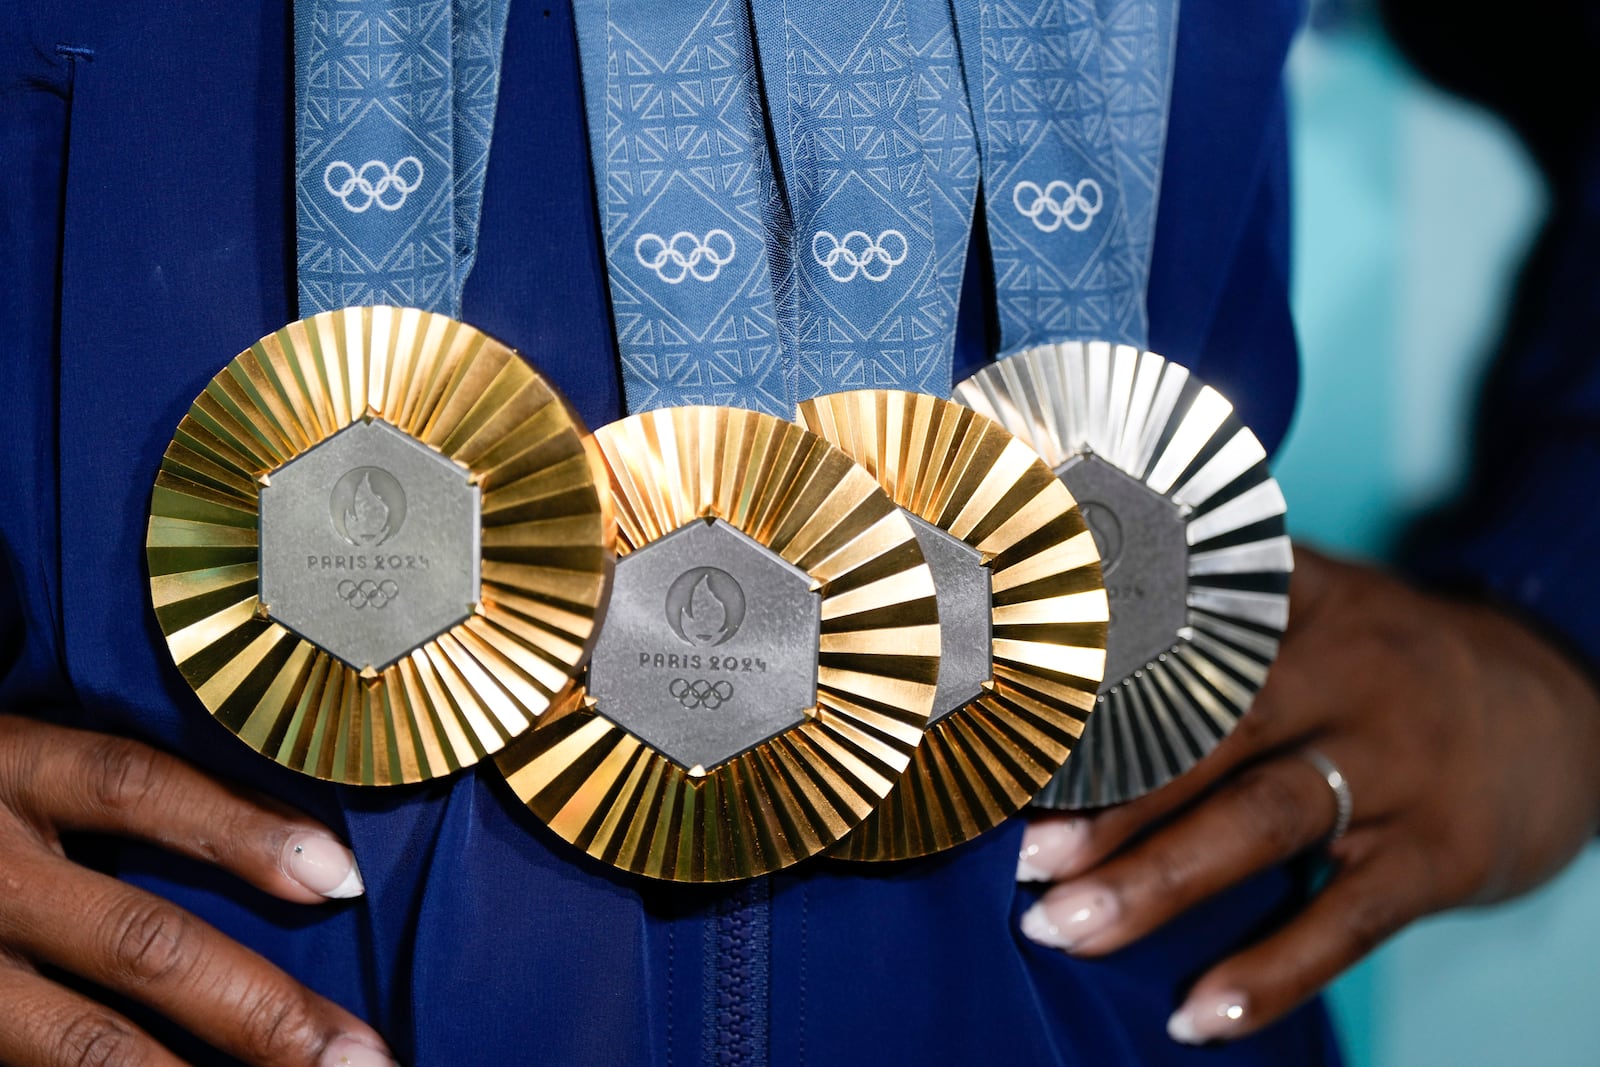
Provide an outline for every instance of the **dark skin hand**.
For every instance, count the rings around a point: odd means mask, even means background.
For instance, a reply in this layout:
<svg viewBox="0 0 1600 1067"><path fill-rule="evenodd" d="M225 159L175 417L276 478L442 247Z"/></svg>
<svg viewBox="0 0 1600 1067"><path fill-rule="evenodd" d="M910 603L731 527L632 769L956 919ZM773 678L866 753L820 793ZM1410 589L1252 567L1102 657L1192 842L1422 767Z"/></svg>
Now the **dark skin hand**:
<svg viewBox="0 0 1600 1067"><path fill-rule="evenodd" d="M1029 937L1084 957L1102 956L1136 940L1199 901L1324 842L1336 822L1335 795L1320 771L1297 754L1309 747L1325 754L1347 777L1353 798L1353 819L1346 834L1327 848L1333 875L1304 910L1267 938L1222 961L1198 979L1168 1025L1173 1038L1193 1044L1242 1037L1276 1020L1413 920L1452 907L1502 901L1543 883L1574 857L1600 826L1600 700L1591 682L1564 655L1521 623L1490 608L1428 596L1375 571L1299 548L1296 554L1290 625L1266 686L1232 735L1188 775L1137 801L1092 815L1036 818L1024 838L1019 878L1054 882L1022 924Z"/></svg>
<svg viewBox="0 0 1600 1067"><path fill-rule="evenodd" d="M41 974L42 967L68 973L147 1005L219 1050L258 1067L375 1067L393 1062L378 1034L347 1011L311 992L264 959L168 902L74 863L63 854L61 835L82 832L138 838L230 871L254 886L285 900L310 905L358 895L363 889L351 855L328 830L292 811L250 798L176 760L137 743L0 714L0 1063L32 1067L164 1067L180 1061L124 1017Z"/></svg>

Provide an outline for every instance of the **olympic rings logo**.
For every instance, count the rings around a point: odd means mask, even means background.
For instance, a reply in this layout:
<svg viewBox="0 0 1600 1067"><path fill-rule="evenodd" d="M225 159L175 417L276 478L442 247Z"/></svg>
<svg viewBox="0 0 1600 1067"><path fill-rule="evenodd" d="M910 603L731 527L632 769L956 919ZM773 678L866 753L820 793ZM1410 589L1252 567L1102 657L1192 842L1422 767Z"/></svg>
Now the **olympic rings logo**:
<svg viewBox="0 0 1600 1067"><path fill-rule="evenodd" d="M397 597L399 592L398 585L392 580L385 580L378 582L368 579L359 580L343 579L336 588L337 595L354 609L361 610L370 606L376 610L380 610Z"/></svg>
<svg viewBox="0 0 1600 1067"><path fill-rule="evenodd" d="M1014 187L1013 202L1017 210L1043 232L1052 232L1064 225L1075 233L1087 230L1104 206L1101 186L1093 178L1084 178L1076 184L1061 180L1050 181L1042 190L1036 183L1029 181L1020 182Z"/></svg>
<svg viewBox="0 0 1600 1067"><path fill-rule="evenodd" d="M702 708L714 711L733 697L734 689L732 683L726 680L711 681L706 679L693 679L676 678L669 684L669 692L685 709Z"/></svg>
<svg viewBox="0 0 1600 1067"><path fill-rule="evenodd" d="M712 282L719 276L721 268L733 260L737 250L736 240L725 230L715 227L702 238L688 231L678 231L669 240L650 232L642 235L635 242L635 254L640 264L655 272L662 281L670 285L677 285L690 276L701 282Z"/></svg>
<svg viewBox="0 0 1600 1067"><path fill-rule="evenodd" d="M827 231L819 231L813 236L812 249L814 260L826 269L834 280L843 283L853 280L858 274L873 282L881 282L887 279L894 268L907 259L908 243L903 233L896 229L886 229L874 240L865 231L851 230L842 239Z"/></svg>
<svg viewBox="0 0 1600 1067"><path fill-rule="evenodd" d="M358 169L343 160L330 163L324 172L324 185L328 192L339 199L347 210L357 214L367 211L374 203L383 210L392 212L400 208L410 194L420 187L424 174L423 163L415 156L402 157L392 168L380 160L369 160Z"/></svg>

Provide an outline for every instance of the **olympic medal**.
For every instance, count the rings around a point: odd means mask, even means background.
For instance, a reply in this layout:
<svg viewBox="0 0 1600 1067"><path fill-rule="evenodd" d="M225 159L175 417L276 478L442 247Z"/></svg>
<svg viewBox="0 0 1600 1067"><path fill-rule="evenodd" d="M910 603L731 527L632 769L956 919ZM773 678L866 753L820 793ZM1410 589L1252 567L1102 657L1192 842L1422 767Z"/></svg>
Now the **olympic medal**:
<svg viewBox="0 0 1600 1067"><path fill-rule="evenodd" d="M707 883L756 876L786 867L831 846L871 814L904 771L922 737L935 700L940 642L934 583L912 526L872 476L827 442L784 420L738 408L680 407L634 415L596 432L617 509L619 562L606 622L582 688L497 760L516 795L563 839L621 869L661 879Z"/></svg>
<svg viewBox="0 0 1600 1067"><path fill-rule="evenodd" d="M823 396L800 404L798 421L866 467L910 518L935 577L942 638L938 691L927 736L888 799L832 854L848 859L889 860L923 855L951 847L990 829L1027 804L1066 761L1094 704L1104 667L1108 606L1093 538L1067 489L1031 449L993 421L953 402L918 393L864 390Z"/></svg>
<svg viewBox="0 0 1600 1067"><path fill-rule="evenodd" d="M318 314L260 339L213 378L180 423L156 478L147 543L154 610L178 668L214 717L253 748L291 769L341 783L382 785L439 778L492 754L530 726L578 672L592 645L610 582L614 528L602 469L578 417L546 381L511 349L459 321L413 309L362 307Z"/></svg>
<svg viewBox="0 0 1600 1067"><path fill-rule="evenodd" d="M1103 343L1068 343L1030 349L991 365L957 387L955 398L995 420L1037 450L1071 489L1096 537L1112 608L1107 670L1095 713L1072 760L1036 801L1046 807L1082 808L1124 802L1159 787L1192 767L1230 731L1263 684L1287 620L1292 551L1284 526L1285 501L1268 469L1266 451L1221 395L1174 362L1133 347Z"/></svg>

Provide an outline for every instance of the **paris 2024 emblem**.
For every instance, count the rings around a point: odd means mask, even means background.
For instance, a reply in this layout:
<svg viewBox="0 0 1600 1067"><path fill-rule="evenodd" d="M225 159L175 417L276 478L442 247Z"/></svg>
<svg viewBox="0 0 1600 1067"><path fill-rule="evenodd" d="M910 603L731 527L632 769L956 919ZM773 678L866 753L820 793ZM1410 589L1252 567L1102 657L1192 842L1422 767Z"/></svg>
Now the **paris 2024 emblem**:
<svg viewBox="0 0 1600 1067"><path fill-rule="evenodd" d="M809 576L727 522L696 520L620 558L606 620L591 661L588 688L605 715L683 767L713 767L797 723L815 703L821 603Z"/></svg>
<svg viewBox="0 0 1600 1067"><path fill-rule="evenodd" d="M357 669L381 669L464 619L479 598L480 500L464 468L382 420L356 421L271 473L260 493L261 599L271 618Z"/></svg>

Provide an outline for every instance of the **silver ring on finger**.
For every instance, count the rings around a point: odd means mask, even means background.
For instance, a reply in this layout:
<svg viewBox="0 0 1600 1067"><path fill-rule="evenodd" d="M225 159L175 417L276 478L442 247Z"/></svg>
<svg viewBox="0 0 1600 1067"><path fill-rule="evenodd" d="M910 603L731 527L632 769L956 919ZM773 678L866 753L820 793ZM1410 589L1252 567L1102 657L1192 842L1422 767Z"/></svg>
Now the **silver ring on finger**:
<svg viewBox="0 0 1600 1067"><path fill-rule="evenodd" d="M1308 747L1300 750L1297 755L1314 768L1323 776L1335 799L1336 813L1334 825L1323 842L1324 848L1342 838L1349 829L1354 807L1352 791L1348 780L1336 764L1318 749Z"/></svg>

